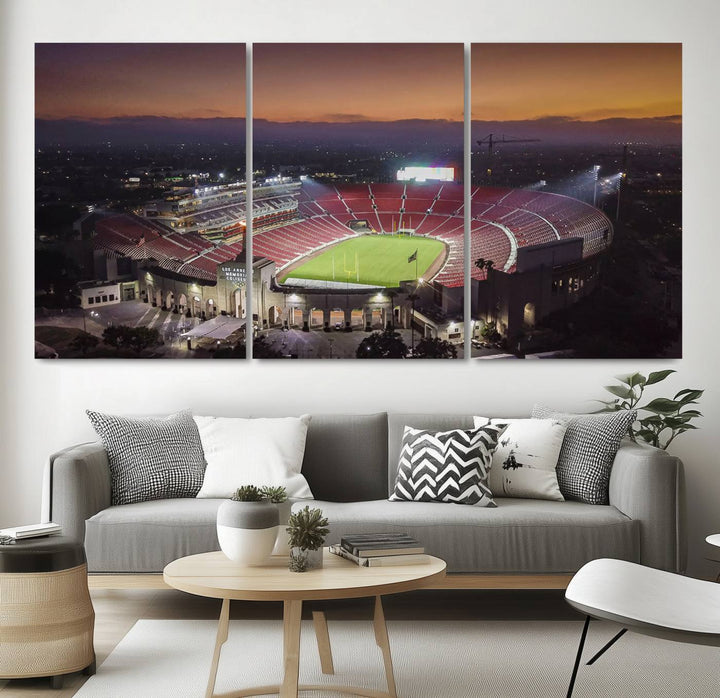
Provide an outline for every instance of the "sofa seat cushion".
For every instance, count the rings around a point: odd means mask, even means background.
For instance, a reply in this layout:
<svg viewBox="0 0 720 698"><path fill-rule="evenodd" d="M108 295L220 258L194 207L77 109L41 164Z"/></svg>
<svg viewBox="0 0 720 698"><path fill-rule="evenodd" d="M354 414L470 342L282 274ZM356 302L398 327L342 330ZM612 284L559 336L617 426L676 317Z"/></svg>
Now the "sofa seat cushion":
<svg viewBox="0 0 720 698"><path fill-rule="evenodd" d="M180 557L219 549L216 531L216 511L224 499L182 499L178 498L143 502L110 507L101 511L86 521L85 542L89 572L133 572L140 573L161 572L165 565Z"/></svg>
<svg viewBox="0 0 720 698"><path fill-rule="evenodd" d="M387 532L407 532L424 544L426 552L446 560L449 573L573 573L592 559L603 557L639 561L639 522L630 519L611 506L514 498L496 498L497 508L463 507L448 503L400 502L384 500L344 503L315 501L314 505L322 509L329 520L330 529L327 544L337 544L344 534Z"/></svg>

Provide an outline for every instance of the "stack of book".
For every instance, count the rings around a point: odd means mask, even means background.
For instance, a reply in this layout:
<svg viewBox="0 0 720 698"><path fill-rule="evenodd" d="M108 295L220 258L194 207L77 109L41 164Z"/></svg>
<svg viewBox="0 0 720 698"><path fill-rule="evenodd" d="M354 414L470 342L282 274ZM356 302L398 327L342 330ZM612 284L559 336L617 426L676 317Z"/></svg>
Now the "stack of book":
<svg viewBox="0 0 720 698"><path fill-rule="evenodd" d="M50 522L46 523L34 524L29 525L0 529L0 537L18 540L58 534L62 532L62 527L58 524Z"/></svg>
<svg viewBox="0 0 720 698"><path fill-rule="evenodd" d="M340 545L330 546L330 552L340 556L364 567L406 565L424 563L427 559L424 553L424 547L415 539L405 533L379 533L377 534L359 534L342 536Z"/></svg>

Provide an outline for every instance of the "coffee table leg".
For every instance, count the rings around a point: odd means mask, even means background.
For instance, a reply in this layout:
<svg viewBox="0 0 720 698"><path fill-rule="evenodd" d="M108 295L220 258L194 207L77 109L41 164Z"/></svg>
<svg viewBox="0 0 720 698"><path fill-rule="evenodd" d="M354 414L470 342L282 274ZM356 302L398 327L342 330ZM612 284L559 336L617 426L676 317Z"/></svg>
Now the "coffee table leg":
<svg viewBox="0 0 720 698"><path fill-rule="evenodd" d="M397 698L396 688L393 669L392 660L385 618L382 603L381 596L377 596L375 602L374 623L374 627L376 642L382 651L386 676L389 697Z"/></svg>
<svg viewBox="0 0 720 698"><path fill-rule="evenodd" d="M223 602L218 624L215 647L211 666L209 679L206 691L205 698L213 698L214 690L220 655L222 646L228 638L228 629L230 600L226 598Z"/></svg>
<svg viewBox="0 0 720 698"><path fill-rule="evenodd" d="M284 677L278 698L297 698L298 694L300 638L302 607L302 600L284 601Z"/></svg>
<svg viewBox="0 0 720 698"><path fill-rule="evenodd" d="M316 637L322 670L323 674L334 674L334 667L326 617L324 611L313 611L313 620Z"/></svg>

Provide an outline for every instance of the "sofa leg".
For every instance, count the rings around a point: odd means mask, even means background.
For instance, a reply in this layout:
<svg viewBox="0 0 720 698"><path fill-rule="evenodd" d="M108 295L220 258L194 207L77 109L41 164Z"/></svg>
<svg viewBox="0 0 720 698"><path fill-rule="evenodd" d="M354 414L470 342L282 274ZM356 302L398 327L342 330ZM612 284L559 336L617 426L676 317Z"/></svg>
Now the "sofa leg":
<svg viewBox="0 0 720 698"><path fill-rule="evenodd" d="M63 688L64 682L64 675L54 675L50 677L51 688L55 690L59 690Z"/></svg>
<svg viewBox="0 0 720 698"><path fill-rule="evenodd" d="M573 692L574 686L580 663L590 621L590 616L586 616L574 666L570 683L568 689L567 698L571 698Z"/></svg>
<svg viewBox="0 0 720 698"><path fill-rule="evenodd" d="M94 657L91 663L81 671L84 676L91 676L95 675L96 671L96 658Z"/></svg>

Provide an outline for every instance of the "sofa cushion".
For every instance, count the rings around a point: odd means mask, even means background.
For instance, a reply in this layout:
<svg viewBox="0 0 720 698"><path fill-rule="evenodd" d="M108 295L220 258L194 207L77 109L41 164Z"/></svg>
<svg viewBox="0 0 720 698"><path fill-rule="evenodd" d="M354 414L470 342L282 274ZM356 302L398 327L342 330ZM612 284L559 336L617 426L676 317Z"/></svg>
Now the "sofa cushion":
<svg viewBox="0 0 720 698"><path fill-rule="evenodd" d="M388 497L393 490L396 479L403 435L405 427L409 426L418 429L433 431L444 431L452 429L473 429L473 415L443 414L402 413L401 414L387 414L387 479L384 493L380 494L377 499Z"/></svg>
<svg viewBox="0 0 720 698"><path fill-rule="evenodd" d="M409 426L405 427L395 487L389 498L393 501L403 501L446 502L469 505L495 507L487 481L492 455L502 428L489 424L476 429L455 429L444 431L419 430Z"/></svg>
<svg viewBox="0 0 720 698"><path fill-rule="evenodd" d="M367 415L313 414L308 430L302 471L316 499L320 499L341 502L379 499L387 496L387 415L382 413Z"/></svg>
<svg viewBox="0 0 720 698"><path fill-rule="evenodd" d="M85 543L89 572L134 572L138 573L161 572L168 563L180 557L219 549L216 531L216 511L224 499L201 499L191 498L158 500L110 507L101 511L86 521Z"/></svg>
<svg viewBox="0 0 720 698"><path fill-rule="evenodd" d="M567 425L562 420L542 419L491 419L475 416L474 421L476 427L490 423L506 427L493 454L488 483L493 496L515 497L564 501L558 482L556 469Z"/></svg>
<svg viewBox="0 0 720 698"><path fill-rule="evenodd" d="M107 451L111 480L112 503L116 505L166 498L195 497L201 486L206 465L198 429L189 410L182 411L164 418L115 416L86 410L89 419Z"/></svg>
<svg viewBox="0 0 720 698"><path fill-rule="evenodd" d="M423 544L427 552L446 560L448 573L573 573L591 559L604 557L639 561L639 522L630 519L611 506L601 506L582 503L524 499L497 498L497 508L463 507L444 503L373 501L340 504L320 501L314 503L329 518L330 532L326 543L336 545L344 534L388 532L407 532Z"/></svg>
<svg viewBox="0 0 720 698"><path fill-rule="evenodd" d="M617 412L604 414L568 414L554 411L544 405L534 405L531 417L538 419L556 419L568 423L557 466L557 475L560 489L565 498L593 504L607 504L609 500L608 492L611 468L622 438L626 435L629 426L636 420L637 410L621 410Z"/></svg>
<svg viewBox="0 0 720 698"><path fill-rule="evenodd" d="M305 478L301 473L310 415L298 417L248 419L244 418L204 416L194 416L207 463L201 489L197 494L197 498L231 498L238 488L244 485L285 487L288 497L311 499L313 495Z"/></svg>

